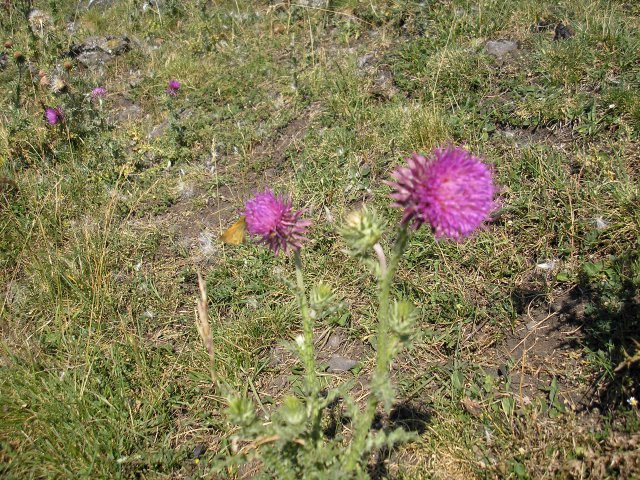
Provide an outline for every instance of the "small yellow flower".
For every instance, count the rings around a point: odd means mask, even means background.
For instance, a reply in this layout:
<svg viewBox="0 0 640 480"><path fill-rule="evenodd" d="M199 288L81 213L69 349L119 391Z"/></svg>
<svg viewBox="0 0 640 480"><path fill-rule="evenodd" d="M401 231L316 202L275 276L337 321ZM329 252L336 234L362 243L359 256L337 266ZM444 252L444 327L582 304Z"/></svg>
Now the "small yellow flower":
<svg viewBox="0 0 640 480"><path fill-rule="evenodd" d="M627 401L631 407L636 408L637 408L639 403L637 399L636 398L632 396Z"/></svg>

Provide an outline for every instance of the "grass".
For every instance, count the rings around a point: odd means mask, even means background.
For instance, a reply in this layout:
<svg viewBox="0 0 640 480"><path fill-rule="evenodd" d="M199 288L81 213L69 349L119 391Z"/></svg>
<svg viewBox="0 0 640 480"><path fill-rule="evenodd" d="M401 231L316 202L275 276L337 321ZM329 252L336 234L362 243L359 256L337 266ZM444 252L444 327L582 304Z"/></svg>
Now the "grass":
<svg viewBox="0 0 640 480"><path fill-rule="evenodd" d="M207 478L219 454L230 450L231 429L220 412L194 322L198 271L206 275L219 374L267 408L283 394L268 379L296 375L288 362L273 362L273 348L299 334L290 258L272 256L256 245L225 246L215 239L234 220L248 195L268 184L293 193L296 204L307 206L315 223L303 255L309 283L329 282L349 307L345 328L349 343L365 345L362 370L371 368L370 341L375 334L374 285L344 251L336 229L349 211L363 204L375 207L392 225L400 215L390 208L384 181L406 155L450 142L462 143L494 164L502 209L492 223L467 243L436 243L427 231L418 231L412 238L394 288L421 309L419 339L393 366L394 381L421 440L378 458L378 472L399 478L479 478L634 477L640 470L632 445L640 427L638 413L626 401L638 393L637 366L614 371L637 348L640 220L638 134L640 126L638 8L622 1L574 0L565 2L444 0L424 2L331 0L322 9L286 3L168 2L143 12L137 2L123 0L106 7L78 8L76 2L35 3L52 14L52 27L43 39L31 34L17 2L9 5L0 23L1 39L14 42L0 71L0 175L16 183L17 192L0 184L0 282L2 286L0 376L0 471L6 478ZM579 330L562 358L529 345L529 354L551 357L527 392L512 374L498 376L498 366L526 372L528 359L510 357L510 338L547 306L569 298L584 309L567 312L560 332ZM56 70L65 52L91 35L127 35L133 48L97 69ZM11 57L19 49L37 71L62 75L69 93L53 94ZM486 39L515 39L520 49L499 60L485 53ZM531 29L541 19L569 24L575 36L554 42L553 32ZM99 84L108 88L103 120L92 111L84 94ZM111 113L125 96L142 109L138 119L115 122ZM62 105L68 120L61 128L44 123L42 105ZM181 80L180 95L170 100L164 93L168 79ZM149 132L170 117L161 135L150 139ZM550 259L558 266L549 273L535 266ZM242 470L225 472L231 478L249 475ZM371 52L374 58L359 68L358 61ZM596 229L596 218L605 219L606 228ZM20 109L14 106L20 81ZM329 320L318 329L336 329ZM208 450L194 457L199 444Z"/></svg>

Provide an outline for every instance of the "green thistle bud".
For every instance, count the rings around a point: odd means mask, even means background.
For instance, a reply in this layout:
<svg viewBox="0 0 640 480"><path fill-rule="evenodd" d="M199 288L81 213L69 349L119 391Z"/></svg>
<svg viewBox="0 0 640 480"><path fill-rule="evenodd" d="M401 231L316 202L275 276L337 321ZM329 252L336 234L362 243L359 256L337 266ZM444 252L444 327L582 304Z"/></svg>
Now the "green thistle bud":
<svg viewBox="0 0 640 480"><path fill-rule="evenodd" d="M304 404L297 398L292 396L287 396L284 401L279 411L285 422L291 425L301 425L305 421L306 415Z"/></svg>
<svg viewBox="0 0 640 480"><path fill-rule="evenodd" d="M390 310L389 325L391 330L398 338L401 344L407 345L414 334L417 315L417 313L413 305L404 300L395 301Z"/></svg>
<svg viewBox="0 0 640 480"><path fill-rule="evenodd" d="M230 421L242 427L247 427L253 424L256 418L252 402L249 399L237 397L230 400L227 411Z"/></svg>
<svg viewBox="0 0 640 480"><path fill-rule="evenodd" d="M333 293L329 285L322 282L312 287L310 294L310 306L313 311L315 311L318 316L327 308L333 299Z"/></svg>
<svg viewBox="0 0 640 480"><path fill-rule="evenodd" d="M384 224L375 211L364 209L352 212L346 219L344 227L340 230L350 250L350 254L356 256L366 256L371 248L378 242L383 232Z"/></svg>

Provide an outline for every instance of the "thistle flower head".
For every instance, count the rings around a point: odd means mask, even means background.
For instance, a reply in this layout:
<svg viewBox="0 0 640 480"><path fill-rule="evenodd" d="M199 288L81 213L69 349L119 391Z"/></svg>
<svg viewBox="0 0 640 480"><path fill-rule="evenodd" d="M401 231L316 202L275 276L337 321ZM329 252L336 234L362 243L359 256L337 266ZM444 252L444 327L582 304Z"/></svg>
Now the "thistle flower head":
<svg viewBox="0 0 640 480"><path fill-rule="evenodd" d="M251 234L260 237L260 241L266 245L276 254L281 250L287 253L290 249L297 250L301 247L302 241L306 240L305 236L307 227L312 223L308 220L301 219L305 210L293 211L291 199L283 196L277 196L268 189L263 192L256 194L253 198L246 202L244 214L246 218L247 231Z"/></svg>
<svg viewBox="0 0 640 480"><path fill-rule="evenodd" d="M67 90L67 85L61 77L55 76L51 80L49 85L53 93L59 93L63 92ZM45 78L47 77L43 77L41 78Z"/></svg>
<svg viewBox="0 0 640 480"><path fill-rule="evenodd" d="M104 97L106 94L106 89L102 87L95 87L91 92L91 97L95 99L97 98Z"/></svg>
<svg viewBox="0 0 640 480"><path fill-rule="evenodd" d="M32 9L28 16L28 20L31 29L34 34L42 38L45 34L46 35L49 28L53 24L52 18L49 14L37 9Z"/></svg>
<svg viewBox="0 0 640 480"><path fill-rule="evenodd" d="M166 92L171 96L176 96L181 86L180 82L176 80L171 80L168 82L168 86Z"/></svg>
<svg viewBox="0 0 640 480"><path fill-rule="evenodd" d="M404 209L402 224L411 224L416 229L426 222L432 227L436 238L450 238L458 240L469 235L480 226L495 207L494 198L495 188L490 167L461 147L449 147L445 149L435 149L430 160L416 153L407 159L408 165L397 169L392 174L394 182L387 182L393 189L390 196L394 201L393 206Z"/></svg>
<svg viewBox="0 0 640 480"><path fill-rule="evenodd" d="M365 208L359 211L354 211L349 214L346 219L345 224L341 229L341 233L345 240L349 248L349 254L356 256L366 256L374 245L379 241L384 229L384 224L375 211Z"/></svg>
<svg viewBox="0 0 640 480"><path fill-rule="evenodd" d="M62 112L60 108L47 107L45 111L45 117L48 123L52 125L58 124L62 121L64 117Z"/></svg>

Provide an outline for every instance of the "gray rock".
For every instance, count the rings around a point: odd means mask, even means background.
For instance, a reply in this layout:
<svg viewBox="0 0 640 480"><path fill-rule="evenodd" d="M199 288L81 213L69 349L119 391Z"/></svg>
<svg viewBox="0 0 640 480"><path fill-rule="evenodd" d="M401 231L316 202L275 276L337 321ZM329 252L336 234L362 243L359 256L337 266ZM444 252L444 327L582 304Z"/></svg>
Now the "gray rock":
<svg viewBox="0 0 640 480"><path fill-rule="evenodd" d="M506 55L517 50L518 46L517 42L511 40L503 39L498 40L491 40L486 43L485 48L487 54L494 56L497 58L501 58Z"/></svg>
<svg viewBox="0 0 640 480"><path fill-rule="evenodd" d="M374 60L375 56L373 53L369 53L357 58L356 62L359 69L362 69L371 64L372 60Z"/></svg>
<svg viewBox="0 0 640 480"><path fill-rule="evenodd" d="M131 43L128 37L124 36L107 36L105 37L89 37L81 45L73 45L68 53L68 56L74 57L83 65L88 68L99 66L107 62L116 56L124 54L130 49Z"/></svg>
<svg viewBox="0 0 640 480"><path fill-rule="evenodd" d="M555 41L561 40L565 40L575 35L574 31L570 27L563 24L564 23L560 23L555 27L554 38Z"/></svg>
<svg viewBox="0 0 640 480"><path fill-rule="evenodd" d="M299 0L298 5L306 6L310 7L319 8L326 7L328 2L328 0Z"/></svg>
<svg viewBox="0 0 640 480"><path fill-rule="evenodd" d="M329 349L336 349L340 347L346 341L346 337L340 333L339 332L335 332L330 335L326 345Z"/></svg>
<svg viewBox="0 0 640 480"><path fill-rule="evenodd" d="M358 364L358 362L354 360L347 358L339 356L334 356L329 359L328 364L328 372L339 372L348 371Z"/></svg>
<svg viewBox="0 0 640 480"><path fill-rule="evenodd" d="M143 13L144 12L151 10L157 11L161 8L162 4L161 0L150 0L143 2L142 9Z"/></svg>
<svg viewBox="0 0 640 480"><path fill-rule="evenodd" d="M95 8L98 9L105 9L110 7L116 3L116 0L89 0L86 4L86 8L89 9Z"/></svg>
<svg viewBox="0 0 640 480"><path fill-rule="evenodd" d="M389 99L393 98L398 92L397 88L394 86L392 73L388 68L384 67L378 70L377 75L375 79L371 89L371 93L375 96L384 98Z"/></svg>
<svg viewBox="0 0 640 480"><path fill-rule="evenodd" d="M164 120L163 122L154 126L148 136L149 140L155 140L155 139L160 137L165 133L167 129L169 124L169 120Z"/></svg>
<svg viewBox="0 0 640 480"><path fill-rule="evenodd" d="M84 66L88 68L96 67L105 63L111 60L112 56L107 53L100 50L95 50L93 51L87 51L80 54L76 57L78 62Z"/></svg>
<svg viewBox="0 0 640 480"><path fill-rule="evenodd" d="M129 105L122 108L118 113L116 118L120 121L126 121L131 120L138 119L143 117L143 112L142 108L138 105L133 103Z"/></svg>
<svg viewBox="0 0 640 480"><path fill-rule="evenodd" d="M119 122L140 119L144 116L144 112L140 106L135 103L128 97L124 95L118 95L114 97L113 102L115 107L113 119Z"/></svg>

